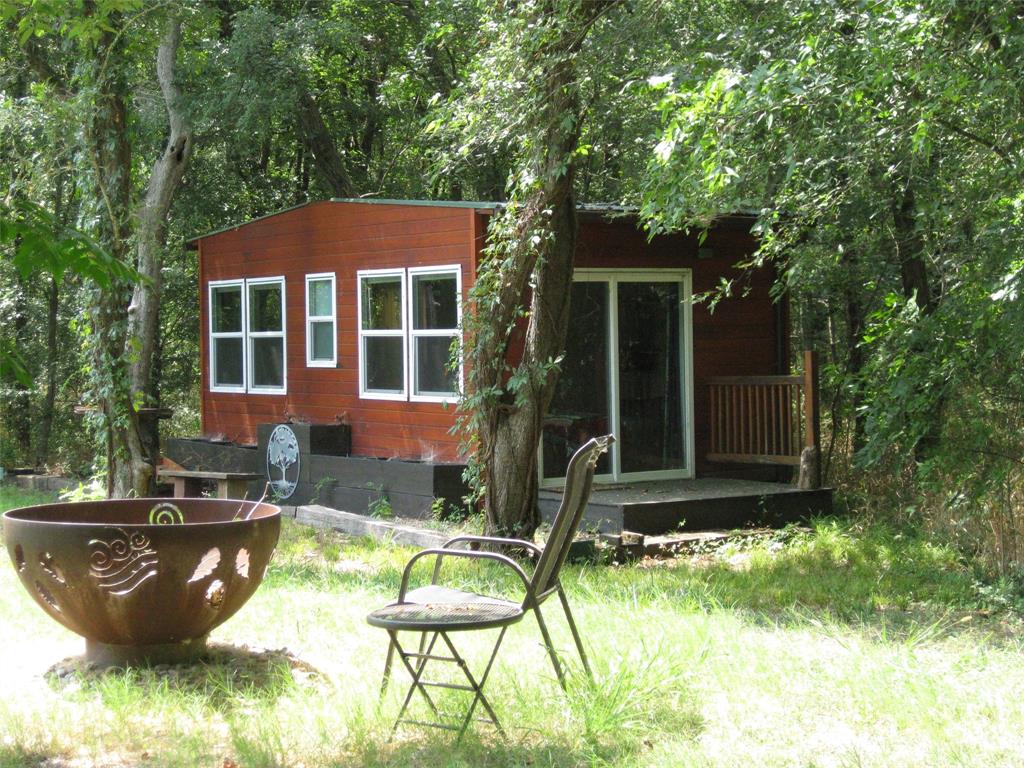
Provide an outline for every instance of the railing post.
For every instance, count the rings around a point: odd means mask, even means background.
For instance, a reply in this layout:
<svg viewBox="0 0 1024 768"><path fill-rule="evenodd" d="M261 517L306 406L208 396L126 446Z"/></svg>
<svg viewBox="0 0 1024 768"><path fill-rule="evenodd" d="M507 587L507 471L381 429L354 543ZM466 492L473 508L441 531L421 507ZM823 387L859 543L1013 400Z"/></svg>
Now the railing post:
<svg viewBox="0 0 1024 768"><path fill-rule="evenodd" d="M821 488L820 423L820 414L818 356L814 350L804 350L804 401L805 445L801 458L799 483L800 487Z"/></svg>

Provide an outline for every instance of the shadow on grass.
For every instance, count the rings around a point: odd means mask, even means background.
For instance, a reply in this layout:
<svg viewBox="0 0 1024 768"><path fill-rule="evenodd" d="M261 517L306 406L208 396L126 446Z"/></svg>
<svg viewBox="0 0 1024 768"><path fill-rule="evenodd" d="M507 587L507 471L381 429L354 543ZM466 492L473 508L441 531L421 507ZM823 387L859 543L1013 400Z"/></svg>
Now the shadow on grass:
<svg viewBox="0 0 1024 768"><path fill-rule="evenodd" d="M0 768L26 768L45 765L52 760L51 756L35 750L28 750L18 745L8 745L0 744Z"/></svg>
<svg viewBox="0 0 1024 768"><path fill-rule="evenodd" d="M253 649L223 644L212 644L205 655L194 663L171 665L161 664L145 667L97 669L82 657L72 657L59 662L48 670L45 676L51 687L71 697L99 698L112 708L169 698L216 711L226 712L255 703L270 703L300 686L327 685L319 671L284 650Z"/></svg>
<svg viewBox="0 0 1024 768"><path fill-rule="evenodd" d="M467 736L461 745L453 746L453 739L432 738L428 740L412 740L394 743L364 754L361 765L371 768L390 766L468 766L483 768L513 766L530 766L539 768L613 764L612 756L602 757L586 745L561 742L546 742L542 744L527 745L504 742L495 734L492 740L482 740L478 737ZM627 754L619 754L620 759L626 758Z"/></svg>
<svg viewBox="0 0 1024 768"><path fill-rule="evenodd" d="M594 679L590 679L579 670L570 670L567 693L557 692L553 698L539 697L529 688L516 687L513 696L493 701L509 736L503 739L489 724L472 726L458 745L453 734L404 725L391 743L380 737L366 741L359 751L359 765L376 766L585 766L643 764L643 755L658 743L670 738L683 744L694 742L706 725L686 664L666 647L646 647L613 662L605 659L595 660ZM437 702L458 723L468 703L464 700L450 711ZM422 708L414 719L431 714Z"/></svg>
<svg viewBox="0 0 1024 768"><path fill-rule="evenodd" d="M514 766L551 767L643 764L643 755L668 734L675 741L692 743L704 728L704 722L694 705L670 712L630 712L631 720L614 719L599 725L588 719L581 720L580 705L573 707L575 733L534 732L508 724L509 734L505 739L484 725L468 730L461 743L456 743L454 735L419 732L404 728L392 742L377 741L363 745L353 764L374 768L385 766L470 766L477 768Z"/></svg>

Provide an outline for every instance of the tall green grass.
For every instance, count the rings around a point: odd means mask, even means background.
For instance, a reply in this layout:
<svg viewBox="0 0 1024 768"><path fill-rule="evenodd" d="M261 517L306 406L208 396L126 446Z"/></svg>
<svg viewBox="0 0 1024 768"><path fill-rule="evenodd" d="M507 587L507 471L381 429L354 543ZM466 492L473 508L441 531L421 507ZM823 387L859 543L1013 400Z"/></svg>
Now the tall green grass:
<svg viewBox="0 0 1024 768"><path fill-rule="evenodd" d="M244 768L374 766L1014 766L1024 765L1024 643L1017 615L993 608L989 593L952 551L905 532L825 520L812 528L743 539L692 558L621 566L571 566L564 579L595 668L593 683L572 663L568 696L560 691L531 616L511 629L486 690L510 736L503 741L487 726L474 726L458 747L447 733L404 728L388 741L407 681L399 669L384 700L377 699L387 635L365 624L366 613L394 598L402 568L411 551L288 524L264 585L244 609L214 634L214 641L230 647L206 668L46 675L52 663L82 652L82 641L51 622L22 590L11 567L0 566L0 671L0 766L208 766L220 768L227 759ZM515 580L503 572L452 562L449 577L480 590L515 595ZM477 633L454 638L473 665L481 664L494 637ZM573 662L571 639L553 601L544 607L564 658Z"/></svg>

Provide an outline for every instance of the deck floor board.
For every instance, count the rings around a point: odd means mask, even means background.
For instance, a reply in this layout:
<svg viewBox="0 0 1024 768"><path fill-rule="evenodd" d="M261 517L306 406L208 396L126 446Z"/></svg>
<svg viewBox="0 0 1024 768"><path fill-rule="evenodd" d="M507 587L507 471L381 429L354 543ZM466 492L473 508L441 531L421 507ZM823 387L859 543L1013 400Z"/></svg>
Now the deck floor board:
<svg viewBox="0 0 1024 768"><path fill-rule="evenodd" d="M648 534L659 534L680 530L706 530L758 525L776 526L805 520L810 516L831 513L832 489L805 491L789 484L726 478L699 478L690 480L669 480L622 484L594 484L582 527L615 533L627 530ZM561 500L561 489L542 489L538 497L543 517L550 519Z"/></svg>

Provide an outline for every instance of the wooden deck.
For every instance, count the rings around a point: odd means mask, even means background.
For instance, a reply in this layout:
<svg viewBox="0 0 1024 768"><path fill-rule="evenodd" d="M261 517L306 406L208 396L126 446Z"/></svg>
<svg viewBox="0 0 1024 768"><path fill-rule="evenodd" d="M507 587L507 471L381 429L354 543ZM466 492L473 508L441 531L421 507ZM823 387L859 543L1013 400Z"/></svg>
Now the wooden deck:
<svg viewBox="0 0 1024 768"><path fill-rule="evenodd" d="M734 528L748 525L777 526L832 512L832 489L802 490L787 484L734 479L705 478L690 480L678 480L594 486L582 526L587 529L617 534L624 530L653 535L680 530L701 530ZM545 489L540 492L539 501L541 512L546 521L552 518L561 500L560 489Z"/></svg>

